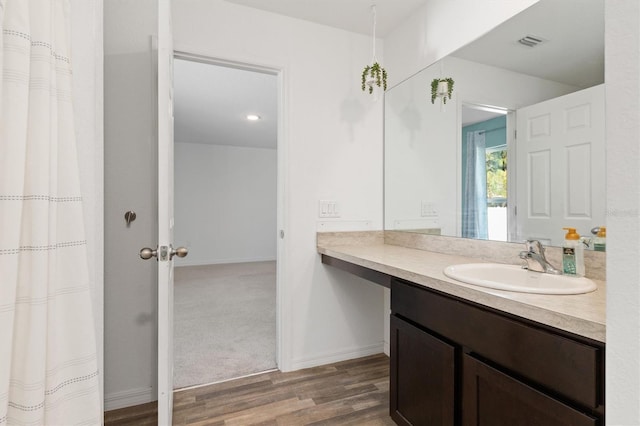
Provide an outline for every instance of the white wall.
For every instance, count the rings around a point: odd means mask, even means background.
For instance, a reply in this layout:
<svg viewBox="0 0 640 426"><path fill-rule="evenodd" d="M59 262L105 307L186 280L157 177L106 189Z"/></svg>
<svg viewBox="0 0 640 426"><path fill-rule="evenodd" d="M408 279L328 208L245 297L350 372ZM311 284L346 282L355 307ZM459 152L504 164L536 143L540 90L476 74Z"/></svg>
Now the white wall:
<svg viewBox="0 0 640 426"><path fill-rule="evenodd" d="M104 152L105 174L105 274L104 278L105 344L105 406L107 410L156 400L157 341L156 336L157 297L156 260L142 261L138 254L141 247L157 247L157 157L154 111L154 79L151 49L151 35L156 33L157 10L155 0L109 0L104 3L104 85L105 148ZM128 227L123 216L128 209L137 213L137 219Z"/></svg>
<svg viewBox="0 0 640 426"><path fill-rule="evenodd" d="M103 264L103 92L103 71L102 67L103 47L103 0L71 0L71 50L73 73L73 98L81 187L83 202L88 254L90 281L96 332L98 367L100 371L101 395L103 394Z"/></svg>
<svg viewBox="0 0 640 426"><path fill-rule="evenodd" d="M277 151L273 149L185 143L175 143L175 217L174 240L176 245L184 245L190 250L186 258L174 258L176 266L276 260L277 225L276 221Z"/></svg>
<svg viewBox="0 0 640 426"><path fill-rule="evenodd" d="M640 425L640 269L639 265L640 251L640 86L640 2L624 0L605 0L605 57L607 164L607 304L606 398L607 425Z"/></svg>
<svg viewBox="0 0 640 426"><path fill-rule="evenodd" d="M396 226L396 221L412 223L426 219L421 216L421 200L435 203L438 210L438 224L443 235L459 235L457 220L460 216L459 191L461 177L460 162L461 139L460 134L462 102L496 106L513 110L572 92L579 88L449 56L439 61L388 91L385 102L385 168L388 172L385 177L385 229L408 229ZM432 104L430 98L430 86L432 79L449 75L455 79L454 95L442 109L439 100ZM408 226L415 228L422 226Z"/></svg>
<svg viewBox="0 0 640 426"><path fill-rule="evenodd" d="M399 26L384 39L385 50L384 65L389 72L389 87L392 87L415 73L486 33L501 23L535 3L539 0L428 0L424 6Z"/></svg>
<svg viewBox="0 0 640 426"><path fill-rule="evenodd" d="M173 10L175 48L216 58L266 66L281 70L284 96L283 127L279 132L282 144L278 148L284 159L280 177L286 180L282 249L284 254L279 271L279 308L283 314L280 337L282 344L280 369L289 370L382 351L383 338L382 317L382 289L322 264L316 250L315 239L319 199L329 198L340 201L343 220L370 220L378 230L382 225L382 102L373 103L370 96L362 93L359 86L361 70L370 59L371 41L369 37L235 5L219 0L183 0L174 3Z"/></svg>

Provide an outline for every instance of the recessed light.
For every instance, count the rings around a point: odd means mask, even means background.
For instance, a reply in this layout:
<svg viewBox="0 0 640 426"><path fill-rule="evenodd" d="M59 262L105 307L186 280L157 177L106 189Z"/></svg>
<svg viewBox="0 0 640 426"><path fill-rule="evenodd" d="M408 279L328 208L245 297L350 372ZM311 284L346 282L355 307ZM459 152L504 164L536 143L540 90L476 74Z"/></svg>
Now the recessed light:
<svg viewBox="0 0 640 426"><path fill-rule="evenodd" d="M260 115L250 114L246 116L246 119L250 121L256 121L261 119Z"/></svg>

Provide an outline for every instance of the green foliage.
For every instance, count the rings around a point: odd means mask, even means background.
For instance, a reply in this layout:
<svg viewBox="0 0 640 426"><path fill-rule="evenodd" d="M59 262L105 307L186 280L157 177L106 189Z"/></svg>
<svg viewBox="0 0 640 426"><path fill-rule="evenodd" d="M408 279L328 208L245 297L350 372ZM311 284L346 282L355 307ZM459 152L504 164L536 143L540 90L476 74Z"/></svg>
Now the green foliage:
<svg viewBox="0 0 640 426"><path fill-rule="evenodd" d="M373 65L369 66L370 65L365 66L361 78L361 87L364 92L367 87L366 82L369 77L373 78L375 83L378 87L382 87L385 92L387 88L387 73L385 69L379 65L376 61ZM368 87L369 94L373 94L373 87L372 85Z"/></svg>
<svg viewBox="0 0 640 426"><path fill-rule="evenodd" d="M448 90L447 95L442 98L443 101L446 105L447 99L451 99L454 85L454 79L450 78L445 78L439 79L437 78L432 80L431 85L431 101L434 105L435 100L438 96L437 89L440 82L448 82Z"/></svg>
<svg viewBox="0 0 640 426"><path fill-rule="evenodd" d="M507 198L507 152L506 150L486 152L487 184L487 198Z"/></svg>

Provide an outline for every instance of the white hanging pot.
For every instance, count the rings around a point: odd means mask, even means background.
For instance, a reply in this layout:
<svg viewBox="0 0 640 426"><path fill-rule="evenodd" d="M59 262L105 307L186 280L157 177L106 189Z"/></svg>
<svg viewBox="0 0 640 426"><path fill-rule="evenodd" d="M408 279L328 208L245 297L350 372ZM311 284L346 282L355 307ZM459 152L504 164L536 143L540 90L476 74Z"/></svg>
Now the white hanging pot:
<svg viewBox="0 0 640 426"><path fill-rule="evenodd" d="M368 76L365 82L367 88L374 87L376 84L376 79L372 76Z"/></svg>
<svg viewBox="0 0 640 426"><path fill-rule="evenodd" d="M449 86L448 82L446 81L440 81L438 84L437 91L437 95L440 97L446 96L448 94Z"/></svg>
<svg viewBox="0 0 640 426"><path fill-rule="evenodd" d="M436 99L440 99L443 104L446 104L447 99L451 99L453 90L454 83L453 79L449 77L450 78L436 78L432 80L431 85L431 101L433 105Z"/></svg>

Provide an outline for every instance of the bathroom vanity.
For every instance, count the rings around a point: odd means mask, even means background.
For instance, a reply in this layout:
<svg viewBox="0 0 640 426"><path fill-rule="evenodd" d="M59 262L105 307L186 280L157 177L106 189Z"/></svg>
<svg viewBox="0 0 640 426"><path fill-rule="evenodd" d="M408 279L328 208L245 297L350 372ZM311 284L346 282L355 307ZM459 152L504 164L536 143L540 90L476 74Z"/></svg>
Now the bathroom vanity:
<svg viewBox="0 0 640 426"><path fill-rule="evenodd" d="M391 289L390 346L391 369L390 378L390 411L395 422L402 425L546 425L604 425L604 396L605 320L604 281L596 279L598 290L578 295L539 295L493 290L460 283L445 276L442 271L446 265L475 262L479 259L386 244L383 236L365 236L365 240L318 240L318 250L325 264L345 270Z"/></svg>

